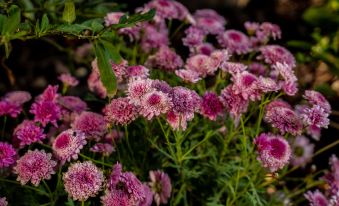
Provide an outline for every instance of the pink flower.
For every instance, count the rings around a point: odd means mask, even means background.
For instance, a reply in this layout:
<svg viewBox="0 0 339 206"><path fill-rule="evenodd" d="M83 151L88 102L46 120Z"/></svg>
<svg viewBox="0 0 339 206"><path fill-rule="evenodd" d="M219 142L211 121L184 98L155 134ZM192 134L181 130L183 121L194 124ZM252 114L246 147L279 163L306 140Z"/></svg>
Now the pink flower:
<svg viewBox="0 0 339 206"><path fill-rule="evenodd" d="M8 102L18 105L21 105L31 100L32 97L31 97L30 93L29 93L25 91L13 91L6 93L6 94L3 99L7 101Z"/></svg>
<svg viewBox="0 0 339 206"><path fill-rule="evenodd" d="M140 202L138 206L151 206L153 201L153 194L150 188L147 184L144 183L143 186L144 190L145 198L144 200Z"/></svg>
<svg viewBox="0 0 339 206"><path fill-rule="evenodd" d="M14 131L13 136L19 140L20 140L20 146L23 147L26 145L30 145L35 142L42 142L40 141L46 138L46 136L43 132L43 129L36 125L33 121L25 120L23 122L16 127Z"/></svg>
<svg viewBox="0 0 339 206"><path fill-rule="evenodd" d="M233 85L229 85L221 91L220 97L220 100L226 109L230 114L232 118L233 118L237 126L238 121L239 122L241 114L246 112L248 107L249 101L244 99L242 95L238 94L237 95L233 89Z"/></svg>
<svg viewBox="0 0 339 206"><path fill-rule="evenodd" d="M226 30L225 32L218 35L217 39L220 45L224 48L228 49L229 52L233 54L235 53L239 55L248 53L250 50L250 45L251 45L248 37L243 33L239 31L235 30Z"/></svg>
<svg viewBox="0 0 339 206"><path fill-rule="evenodd" d="M107 129L105 120L103 115L97 113L84 111L78 116L77 116L72 124L72 128L76 130L82 131L88 139L93 139L97 140L99 139L106 133Z"/></svg>
<svg viewBox="0 0 339 206"><path fill-rule="evenodd" d="M184 81L190 83L195 83L201 80L200 76L199 78L199 73L192 70L184 69L179 69L181 70L177 70L176 69L175 74L179 77Z"/></svg>
<svg viewBox="0 0 339 206"><path fill-rule="evenodd" d="M68 129L59 134L54 141L52 147L54 153L59 160L60 160L62 164L73 159L77 159L81 149L83 148L86 143L87 143L85 139L86 139L85 134L80 131L72 130L73 129Z"/></svg>
<svg viewBox="0 0 339 206"><path fill-rule="evenodd" d="M168 95L160 91L153 91L144 95L143 99L141 101L141 105L140 114L142 115L149 120L153 119L152 118L168 112L171 109L172 105L171 99L168 96Z"/></svg>
<svg viewBox="0 0 339 206"><path fill-rule="evenodd" d="M184 87L174 87L170 95L171 99L172 97L173 108L172 108L174 113L182 118L189 121L193 119L194 117L194 112L198 110L200 107L200 103L201 103L197 98L196 93Z"/></svg>
<svg viewBox="0 0 339 206"><path fill-rule="evenodd" d="M176 1L172 0L153 0L151 1L144 6L147 8L152 8L156 9L156 15L155 19L158 21L160 21L162 19L177 19L182 20L187 17L188 13L188 11L186 7L185 7L180 3Z"/></svg>
<svg viewBox="0 0 339 206"><path fill-rule="evenodd" d="M258 155L258 160L262 163L263 167L264 167L270 170L270 172L275 172L280 169L281 169L286 165L287 165L290 159L291 155L291 150L289 145L287 141L281 136L276 136L271 134L261 133L254 141L254 143L257 147Z"/></svg>
<svg viewBox="0 0 339 206"><path fill-rule="evenodd" d="M247 66L241 63L228 62L224 62L221 66L222 71L229 73L232 75L237 75L235 74L240 73L246 70L247 68Z"/></svg>
<svg viewBox="0 0 339 206"><path fill-rule="evenodd" d="M203 30L208 33L212 34L216 34L220 33L224 31L224 25L226 24L226 20L216 12L214 10L210 9L203 9L201 10L197 10L194 14L194 18L196 22L196 27L197 27Z"/></svg>
<svg viewBox="0 0 339 206"><path fill-rule="evenodd" d="M102 171L98 168L90 161L85 161L87 162L73 164L69 167L67 172L63 176L64 185L65 189L68 194L73 200L86 201L90 197L95 197L102 188L104 181L104 176Z"/></svg>
<svg viewBox="0 0 339 206"><path fill-rule="evenodd" d="M152 80L148 79L136 79L136 80L129 82L127 90L128 97L130 102L131 103L137 106L141 105L141 101L143 97L145 94L154 90L154 88L152 88Z"/></svg>
<svg viewBox="0 0 339 206"><path fill-rule="evenodd" d="M149 69L141 65L133 65L135 66L131 66L127 67L127 68L126 72L128 77L131 78L140 78L144 79L148 78L149 74Z"/></svg>
<svg viewBox="0 0 339 206"><path fill-rule="evenodd" d="M101 202L103 205L104 206L136 206L133 202L129 200L128 194L127 194L121 190L113 190L111 191L106 191L104 196L101 197Z"/></svg>
<svg viewBox="0 0 339 206"><path fill-rule="evenodd" d="M302 112L301 117L306 125L309 126L315 126L319 128L327 128L330 122L330 121L328 118L329 114L325 112L325 110L321 107L319 105L315 105L311 108L307 108L309 107L304 108Z"/></svg>
<svg viewBox="0 0 339 206"><path fill-rule="evenodd" d="M271 67L274 69L280 74L284 81L280 82L282 88L286 94L290 96L294 96L297 92L298 91L297 86L297 78L294 73L294 72L290 66L288 64L284 63L277 62Z"/></svg>
<svg viewBox="0 0 339 206"><path fill-rule="evenodd" d="M39 101L32 104L30 111L33 115L34 113L34 121L36 122L40 122L44 128L48 123L50 123L57 127L57 121L60 120L61 116L61 110L59 106L53 101L43 100L39 100Z"/></svg>
<svg viewBox="0 0 339 206"><path fill-rule="evenodd" d="M277 45L267 45L260 48L259 49L261 53L262 54L258 56L257 59L263 59L265 63L270 64L275 64L279 62L281 63L285 63L291 68L295 67L296 63L294 56L285 48Z"/></svg>
<svg viewBox="0 0 339 206"><path fill-rule="evenodd" d="M310 126L306 128L306 133L312 137L314 139L318 141L319 139L320 141L321 132L321 128L318 127L314 125L310 125Z"/></svg>
<svg viewBox="0 0 339 206"><path fill-rule="evenodd" d="M271 78L267 77L266 78L261 76L260 76L258 80L258 81L257 85L260 90L265 93L272 92L276 92L281 89L280 85L278 85L276 81Z"/></svg>
<svg viewBox="0 0 339 206"><path fill-rule="evenodd" d="M78 85L79 83L79 81L74 77L70 74L68 73L63 73L65 74L61 74L58 78L64 85L71 86L73 87Z"/></svg>
<svg viewBox="0 0 339 206"><path fill-rule="evenodd" d="M51 160L52 154L48 153L45 153L45 151L34 150L34 151L29 150L27 153L18 160L17 159L17 164L14 168L14 173L18 174L17 180L23 185L30 181L33 185L38 186L41 180L48 179L46 180L50 179L52 174L55 174L54 168L57 164L55 161Z"/></svg>
<svg viewBox="0 0 339 206"><path fill-rule="evenodd" d="M183 62L180 56L173 51L173 50L166 46L162 46L154 55L149 56L146 62L145 63L146 66L157 69L162 69L168 71L173 71L183 66Z"/></svg>
<svg viewBox="0 0 339 206"><path fill-rule="evenodd" d="M58 97L59 97L59 93L58 95L57 91L59 87L58 85L52 86L53 85L48 85L48 87L44 90L42 94L37 97L38 102L45 101L50 101L55 102Z"/></svg>
<svg viewBox="0 0 339 206"><path fill-rule="evenodd" d="M126 71L127 69L128 63L127 61L123 59L120 63L116 63L112 61L111 62L112 69L116 77L118 82L122 82L126 75Z"/></svg>
<svg viewBox="0 0 339 206"><path fill-rule="evenodd" d="M314 105L318 105L323 108L325 112L330 113L331 111L331 107L329 103L324 96L320 93L316 91L312 90L306 90L304 95L303 96L309 103Z"/></svg>
<svg viewBox="0 0 339 206"><path fill-rule="evenodd" d="M118 24L120 19L124 14L123 12L109 12L111 13L107 13L104 19L105 23L105 26L108 27L114 24Z"/></svg>
<svg viewBox="0 0 339 206"><path fill-rule="evenodd" d="M189 28L185 30L185 32L186 36L182 39L184 45L188 47L192 47L197 46L202 44L205 37L205 32L198 28L194 26L190 26Z"/></svg>
<svg viewBox="0 0 339 206"><path fill-rule="evenodd" d="M122 167L120 163L117 163L117 164L113 166L112 172L110 178L108 182L108 188L110 192L114 195L119 195L116 197L120 202L121 200L119 197L124 197L123 202L127 201L129 204L127 205L137 205L142 201L144 201L145 197L144 189L143 185L138 179L132 172L122 172ZM115 197L111 197L110 199L114 198Z"/></svg>
<svg viewBox="0 0 339 206"><path fill-rule="evenodd" d="M185 68L190 71L192 71L197 74L199 74L200 77L205 77L209 74L212 74L217 69L213 63L210 57L206 55L202 54L199 54L192 56L187 59L186 62Z"/></svg>
<svg viewBox="0 0 339 206"><path fill-rule="evenodd" d="M106 89L101 81L100 77L100 73L97 64L97 59L94 59L91 64L92 66L92 72L89 76L87 82L90 91L91 91L97 94L100 98L104 98L107 96L107 92Z"/></svg>
<svg viewBox="0 0 339 206"><path fill-rule="evenodd" d="M304 167L307 163L311 161L314 150L314 144L311 144L309 140L309 139L304 136L298 136L293 140L292 147L293 153L292 157L291 162L293 166L300 166Z"/></svg>
<svg viewBox="0 0 339 206"><path fill-rule="evenodd" d="M258 86L258 80L256 76L246 71L240 73L240 72L235 74L232 78L233 84L233 89L234 93L240 95L246 100L253 100L251 101L260 100L261 98L261 92Z"/></svg>
<svg viewBox="0 0 339 206"><path fill-rule="evenodd" d="M6 197L2 197L4 198L0 198L0 206L7 206L8 204L7 200L6 202Z"/></svg>
<svg viewBox="0 0 339 206"><path fill-rule="evenodd" d="M159 170L155 171L151 171L150 170L149 175L151 182L149 183L152 191L153 191L154 200L157 205L163 204L167 204L169 197L170 199L172 187L170 178L169 177L167 174Z"/></svg>
<svg viewBox="0 0 339 206"><path fill-rule="evenodd" d="M115 152L114 146L113 148L112 144L104 143L96 143L95 145L90 148L90 152L91 151L95 153L101 153L105 156L110 156L113 152L114 150Z"/></svg>
<svg viewBox="0 0 339 206"><path fill-rule="evenodd" d="M223 106L221 102L216 94L212 92L206 92L202 98L201 109L201 114L211 120L216 120L217 116L220 115L223 110Z"/></svg>
<svg viewBox="0 0 339 206"><path fill-rule="evenodd" d="M194 47L190 48L190 51L192 55L197 54L201 54L209 56L215 49L213 45L209 43L205 42L205 43L200 44Z"/></svg>
<svg viewBox="0 0 339 206"><path fill-rule="evenodd" d="M151 87L158 91L160 91L166 94L168 94L172 92L172 88L167 82L160 80L152 80L152 82Z"/></svg>
<svg viewBox="0 0 339 206"><path fill-rule="evenodd" d="M172 128L172 129L177 130L182 129L183 131L186 130L187 126L187 118L184 116L176 114L173 110L172 110L167 113L166 119L168 123Z"/></svg>
<svg viewBox="0 0 339 206"><path fill-rule="evenodd" d="M244 24L245 29L247 30L248 34L252 35L256 33L255 32L259 29L260 25L260 24L256 22L252 22L246 21Z"/></svg>
<svg viewBox="0 0 339 206"><path fill-rule="evenodd" d="M153 50L151 49L157 49L163 46L165 46L169 45L168 31L166 25L163 24L165 23L161 23L160 26L156 27L156 26L149 24L144 24L143 31L144 31L144 35L142 37L141 41L141 45L142 49L146 52L149 52Z"/></svg>
<svg viewBox="0 0 339 206"><path fill-rule="evenodd" d="M304 194L305 198L309 201L309 205L312 206L328 206L328 201L326 197L318 190L317 190L313 192L309 191L308 192Z"/></svg>
<svg viewBox="0 0 339 206"><path fill-rule="evenodd" d="M111 104L106 105L104 109L103 110L104 118L107 123L112 124L118 125L118 124L122 125L126 125L133 121L137 118L138 114L138 110L134 105L130 103L128 98L124 97L122 98L112 99L110 103Z"/></svg>
<svg viewBox="0 0 339 206"><path fill-rule="evenodd" d="M14 103L9 102L5 100L0 100L0 116L4 116L8 115L12 117L12 118L16 118L21 112L22 111L22 107L21 106Z"/></svg>
<svg viewBox="0 0 339 206"><path fill-rule="evenodd" d="M15 160L16 152L12 145L8 143L4 142L0 142L0 169L8 167L15 163Z"/></svg>
<svg viewBox="0 0 339 206"><path fill-rule="evenodd" d="M82 100L78 97L74 96L60 96L57 100L58 104L62 106L64 108L73 112L80 113L83 111L85 111L88 107L86 102Z"/></svg>
<svg viewBox="0 0 339 206"><path fill-rule="evenodd" d="M282 33L280 28L278 25L270 23L271 22L265 22L260 25L259 29L256 30L256 35L259 40L264 43L266 43L269 39L271 36L274 40L278 39L281 39L281 33Z"/></svg>
<svg viewBox="0 0 339 206"><path fill-rule="evenodd" d="M279 129L279 130L281 134L285 134L287 132L293 135L300 135L302 131L302 127L303 127L301 120L293 110L284 106L274 106L270 105L272 104L271 102L266 108L266 113L264 117L264 120L269 123L275 128ZM273 104L277 104L275 103L273 101Z"/></svg>
<svg viewBox="0 0 339 206"><path fill-rule="evenodd" d="M264 75L266 72L266 68L263 64L255 62L253 63L251 63L248 67L249 72L257 75Z"/></svg>

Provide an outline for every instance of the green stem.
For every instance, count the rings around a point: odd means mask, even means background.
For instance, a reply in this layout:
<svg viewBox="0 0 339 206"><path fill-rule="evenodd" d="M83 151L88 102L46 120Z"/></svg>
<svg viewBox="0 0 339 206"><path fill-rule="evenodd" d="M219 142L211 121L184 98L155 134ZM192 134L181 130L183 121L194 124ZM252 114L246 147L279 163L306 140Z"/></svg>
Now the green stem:
<svg viewBox="0 0 339 206"><path fill-rule="evenodd" d="M53 199L53 194L50 189L50 188L47 183L43 180L42 181L49 194L51 202L53 203L54 202Z"/></svg>
<svg viewBox="0 0 339 206"><path fill-rule="evenodd" d="M114 164L109 164L96 160L93 159L89 157L84 155L84 154L79 153L79 156L83 157L85 159L91 160L92 162L103 165L110 167Z"/></svg>
<svg viewBox="0 0 339 206"><path fill-rule="evenodd" d="M26 185L21 185L19 182L11 180L5 179L0 178L0 181L14 184L20 185L21 187L35 191L45 196L49 196L47 193L38 189L37 188Z"/></svg>
<svg viewBox="0 0 339 206"><path fill-rule="evenodd" d="M85 202L83 201L81 201L81 206L84 206L85 204Z"/></svg>

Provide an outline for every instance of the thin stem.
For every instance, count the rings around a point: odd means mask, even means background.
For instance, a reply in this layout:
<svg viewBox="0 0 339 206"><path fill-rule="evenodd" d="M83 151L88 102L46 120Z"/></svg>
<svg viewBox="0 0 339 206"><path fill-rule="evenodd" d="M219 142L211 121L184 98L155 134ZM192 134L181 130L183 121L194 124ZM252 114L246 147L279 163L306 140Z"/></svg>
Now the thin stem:
<svg viewBox="0 0 339 206"><path fill-rule="evenodd" d="M3 138L5 134L5 129L7 120L7 116L4 116L3 126L2 129L2 134L1 132L2 136Z"/></svg>
<svg viewBox="0 0 339 206"><path fill-rule="evenodd" d="M82 201L81 202L81 206L82 206L86 205L84 203L86 202Z"/></svg>
<svg viewBox="0 0 339 206"><path fill-rule="evenodd" d="M113 165L109 164L96 160L93 159L89 157L84 155L84 154L79 153L79 157L80 156L86 159L90 160L95 163L103 165L110 167Z"/></svg>
<svg viewBox="0 0 339 206"><path fill-rule="evenodd" d="M54 202L53 199L53 194L50 189L50 188L47 183L43 180L42 181L49 194L51 202L53 203Z"/></svg>
<svg viewBox="0 0 339 206"><path fill-rule="evenodd" d="M14 184L20 185L21 187L35 191L45 196L49 196L47 193L38 189L37 188L26 185L21 185L19 182L11 180L5 179L0 178L0 181Z"/></svg>

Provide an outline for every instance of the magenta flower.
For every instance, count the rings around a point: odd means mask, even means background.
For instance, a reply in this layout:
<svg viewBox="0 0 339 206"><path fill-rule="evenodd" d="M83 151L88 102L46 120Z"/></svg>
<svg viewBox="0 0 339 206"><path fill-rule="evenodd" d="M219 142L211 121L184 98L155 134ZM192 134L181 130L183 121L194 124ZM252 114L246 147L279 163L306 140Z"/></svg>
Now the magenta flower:
<svg viewBox="0 0 339 206"><path fill-rule="evenodd" d="M181 70L177 70L176 69L175 74L179 77L184 81L190 83L195 83L201 80L199 73L196 72L196 71L185 69L179 69Z"/></svg>
<svg viewBox="0 0 339 206"><path fill-rule="evenodd" d="M154 90L154 88L152 88L152 80L148 79L139 79L129 82L127 90L127 93L130 103L135 104L133 105L139 106L141 105L141 101L143 97L145 94Z"/></svg>
<svg viewBox="0 0 339 206"><path fill-rule="evenodd" d="M33 185L37 186L39 185L41 180L48 179L46 180L50 179L52 174L55 174L54 168L57 164L56 162L51 159L52 155L53 154L47 153L43 150L40 151L38 150L31 151L30 149L27 153L18 160L17 159L17 164L14 168L14 173L18 174L17 181L19 181L23 185L30 181Z"/></svg>
<svg viewBox="0 0 339 206"><path fill-rule="evenodd" d="M108 27L114 24L118 24L120 19L124 14L123 12L109 12L111 13L107 13L104 19L105 23L105 26Z"/></svg>
<svg viewBox="0 0 339 206"><path fill-rule="evenodd" d="M247 68L247 66L241 63L228 62L224 62L221 66L221 70L225 72L230 73L232 76L238 74L236 73L240 73L246 70Z"/></svg>
<svg viewBox="0 0 339 206"><path fill-rule="evenodd" d="M85 135L83 132L70 129L68 129L59 134L54 141L52 146L53 150L53 151L56 156L61 162L62 164L73 159L77 159L80 152L80 151L86 143L87 143L85 139L86 139Z"/></svg>
<svg viewBox="0 0 339 206"><path fill-rule="evenodd" d="M143 185L138 179L132 172L122 172L122 167L120 163L117 163L117 164L113 166L112 172L110 178L108 182L108 188L110 192L114 195L119 195L116 197L120 202L120 200L119 196L124 197L124 201L126 201L130 203L129 205L137 205L141 202L144 201L145 197L144 189ZM114 200L114 197L109 198Z"/></svg>
<svg viewBox="0 0 339 206"><path fill-rule="evenodd" d="M106 123L103 115L97 113L84 111L78 116L77 116L72 124L72 129L82 131L88 139L93 139L97 140L99 139L106 133L107 129Z"/></svg>
<svg viewBox="0 0 339 206"><path fill-rule="evenodd" d="M194 117L194 112L198 110L200 107L200 103L201 103L197 98L196 93L184 87L174 87L170 95L172 99L173 107L173 109L172 109L175 114L181 116L179 117L184 119L182 120L186 120L191 121Z"/></svg>
<svg viewBox="0 0 339 206"><path fill-rule="evenodd" d="M326 197L318 190L317 190L313 192L309 191L308 192L304 194L305 198L309 201L309 205L312 206L328 206L328 201Z"/></svg>
<svg viewBox="0 0 339 206"><path fill-rule="evenodd" d="M201 77L205 77L209 74L213 74L217 69L217 67L215 67L214 63L210 57L206 55L202 54L199 54L192 56L187 59L186 62L185 68L188 70L198 74Z"/></svg>
<svg viewBox="0 0 339 206"><path fill-rule="evenodd" d="M145 197L145 199L144 200L140 202L138 206L151 206L153 201L153 194L149 186L145 183L144 182L143 186Z"/></svg>
<svg viewBox="0 0 339 206"><path fill-rule="evenodd" d="M213 45L207 42L200 44L192 48L190 48L191 55L192 54L200 54L207 55L207 56L211 55L212 52L216 50L215 49Z"/></svg>
<svg viewBox="0 0 339 206"><path fill-rule="evenodd" d="M101 202L103 205L104 206L135 206L137 205L132 203L135 203L131 201L128 196L124 191L120 190L113 190L111 191L106 191L105 195L101 197Z"/></svg>
<svg viewBox="0 0 339 206"><path fill-rule="evenodd" d="M162 69L166 71L173 71L182 67L183 66L183 62L180 56L173 51L173 50L166 46L163 46L159 48L159 50L153 55L149 56L146 62L145 63L146 66L149 67L157 69Z"/></svg>
<svg viewBox="0 0 339 206"><path fill-rule="evenodd" d="M171 100L168 96L168 95L160 91L153 91L144 95L143 100L142 98L141 105L140 114L149 120L153 119L152 118L168 112L171 108L173 106Z"/></svg>
<svg viewBox="0 0 339 206"><path fill-rule="evenodd" d="M21 105L18 105L5 100L0 100L0 116L4 116L8 115L13 118L15 118L21 113L22 109Z"/></svg>
<svg viewBox="0 0 339 206"><path fill-rule="evenodd" d="M34 102L31 107L30 111L33 115L34 113L34 121L37 122L41 123L44 128L48 123L50 123L57 127L57 121L60 120L61 116L61 110L60 108L55 102L51 101L41 101L39 100L38 102Z"/></svg>
<svg viewBox="0 0 339 206"><path fill-rule="evenodd" d="M223 110L223 105L216 94L212 92L206 92L202 98L201 109L201 114L211 120L216 120L217 116L220 115Z"/></svg>
<svg viewBox="0 0 339 206"><path fill-rule="evenodd" d="M246 21L244 24L244 26L248 34L251 35L255 34L256 31L260 28L260 24L256 22L252 22Z"/></svg>
<svg viewBox="0 0 339 206"><path fill-rule="evenodd" d="M226 24L226 20L216 12L214 10L210 9L203 9L201 10L197 10L194 14L194 18L196 22L196 27L197 27L208 33L213 34L218 34L224 31L224 25Z"/></svg>
<svg viewBox="0 0 339 206"><path fill-rule="evenodd" d="M160 26L159 24L157 28L156 26L149 24L144 24L143 30L144 34L142 37L141 41L141 45L142 49L146 52L150 52L152 49L156 49L160 48L164 46L168 46L169 44L168 31L166 26L165 23L160 23Z"/></svg>
<svg viewBox="0 0 339 206"><path fill-rule="evenodd" d="M239 31L235 30L226 30L226 31L220 34L219 34L217 38L219 43L222 47L227 49L233 54L235 53L239 55L248 53L250 50L250 46L251 46L249 38L243 33Z"/></svg>
<svg viewBox="0 0 339 206"><path fill-rule="evenodd" d="M58 85L52 86L53 85L48 85L48 87L44 90L42 94L37 97L38 102L45 101L50 101L55 102L58 97L59 97L59 93L58 95L57 91L59 87Z"/></svg>
<svg viewBox="0 0 339 206"><path fill-rule="evenodd" d="M321 132L321 128L318 127L314 125L310 125L310 126L306 128L306 133L312 137L314 139L318 141L319 139L320 141Z"/></svg>
<svg viewBox="0 0 339 206"><path fill-rule="evenodd" d="M64 108L73 112L80 113L83 111L85 111L88 107L86 102L82 100L78 97L74 96L60 96L57 100L58 104L62 106Z"/></svg>
<svg viewBox="0 0 339 206"><path fill-rule="evenodd" d="M206 34L205 33L205 32L198 28L194 26L190 26L189 28L185 30L185 32L186 36L182 39L184 45L188 47L194 47L202 44Z"/></svg>
<svg viewBox="0 0 339 206"><path fill-rule="evenodd" d="M261 98L261 92L258 86L258 80L256 76L246 71L239 73L237 73L232 77L233 85L232 87L235 94L241 95L245 100L253 100L251 101L260 100Z"/></svg>
<svg viewBox="0 0 339 206"><path fill-rule="evenodd" d="M126 125L133 121L137 118L138 114L138 110L134 105L130 103L128 98L124 97L122 98L112 99L110 103L111 104L106 105L103 111L105 121L110 124L115 124Z"/></svg>
<svg viewBox="0 0 339 206"><path fill-rule="evenodd" d="M294 56L285 48L277 45L267 45L260 48L259 49L261 53L262 54L258 56L257 59L263 59L265 63L270 64L275 64L279 62L281 63L285 63L291 68L295 67L296 63Z"/></svg>
<svg viewBox="0 0 339 206"><path fill-rule="evenodd" d="M236 126L239 122L241 115L241 114L246 112L248 107L249 101L244 99L241 94L236 94L234 90L232 85L229 85L221 91L220 97L220 100L226 109L230 114L233 119L234 117L234 119Z"/></svg>
<svg viewBox="0 0 339 206"><path fill-rule="evenodd" d="M167 174L159 170L155 171L151 171L150 170L149 175L151 182L149 183L152 191L153 192L154 200L157 205L163 204L167 204L169 197L170 199L172 187L170 178L169 177Z"/></svg>
<svg viewBox="0 0 339 206"><path fill-rule="evenodd" d="M279 130L281 134L285 134L287 132L293 135L299 135L301 134L303 125L301 120L293 110L289 108L282 106L274 106L270 105L271 103L267 106L266 111L266 113L264 119L267 123L269 123L275 128L279 129ZM275 103L273 102L273 104L277 104Z"/></svg>
<svg viewBox="0 0 339 206"><path fill-rule="evenodd" d="M249 72L257 75L263 75L265 74L267 69L266 68L263 64L255 62L253 64L252 62L249 66L248 64L248 68Z"/></svg>
<svg viewBox="0 0 339 206"><path fill-rule="evenodd" d="M133 79L134 78L140 78L144 79L148 78L149 74L149 69L141 65L133 65L135 66L131 66L127 67L127 68L126 72L128 77Z"/></svg>
<svg viewBox="0 0 339 206"><path fill-rule="evenodd" d="M281 136L277 135L277 136L270 134L262 133L254 140L254 143L257 147L258 155L258 160L262 163L263 167L269 169L272 173L277 171L277 170L281 169L286 165L288 164L291 156L291 151L290 146L286 140Z"/></svg>
<svg viewBox="0 0 339 206"><path fill-rule="evenodd" d="M102 188L104 181L104 176L102 171L98 168L90 161L85 161L87 162L73 164L69 167L67 172L63 176L64 185L65 189L68 194L73 200L86 201L90 197L95 197Z"/></svg>
<svg viewBox="0 0 339 206"><path fill-rule="evenodd" d="M304 167L307 163L311 161L314 150L314 144L311 144L309 140L309 139L304 136L298 136L293 140L292 147L293 153L292 157L291 162L293 166L300 166Z"/></svg>
<svg viewBox="0 0 339 206"><path fill-rule="evenodd" d="M330 121L328 118L329 114L325 112L325 110L321 107L318 105L312 105L314 106L310 108L308 107L304 108L301 114L301 117L306 125L309 126L315 126L318 128L327 128L330 122Z"/></svg>
<svg viewBox="0 0 339 206"><path fill-rule="evenodd" d="M26 145L30 145L35 142L42 142L40 141L46 138L46 136L43 132L43 129L38 126L32 121L28 120L24 120L23 122L16 127L13 133L13 136L19 140L20 140L20 146L23 147Z"/></svg>
<svg viewBox="0 0 339 206"><path fill-rule="evenodd" d="M113 146L111 145L113 144L103 143L96 143L95 145L90 148L90 152L91 151L95 153L101 153L105 156L110 156L115 150Z"/></svg>
<svg viewBox="0 0 339 206"><path fill-rule="evenodd" d="M153 0L148 3L144 6L148 9L152 8L156 9L156 15L155 19L156 21L160 21L163 19L177 19L182 20L187 17L188 13L188 11L186 7L185 7L180 3L176 1L172 0Z"/></svg>
<svg viewBox="0 0 339 206"><path fill-rule="evenodd" d="M58 78L63 84L69 86L73 87L78 85L79 83L79 81L74 77L70 74L68 73L63 73L65 74L61 74Z"/></svg>
<svg viewBox="0 0 339 206"><path fill-rule="evenodd" d="M0 142L0 169L8 167L15 163L16 153L16 152L12 145L6 142Z"/></svg>
<svg viewBox="0 0 339 206"><path fill-rule="evenodd" d="M7 101L8 102L19 105L21 105L31 100L31 94L25 91L14 91L6 93L6 94L3 99Z"/></svg>
<svg viewBox="0 0 339 206"><path fill-rule="evenodd" d="M2 199L0 196L0 206L7 206L8 204L8 203L6 199L6 197L2 197Z"/></svg>
<svg viewBox="0 0 339 206"><path fill-rule="evenodd" d="M160 80L152 80L152 84L151 87L158 91L160 91L166 94L167 94L171 93L172 89L172 88L167 82Z"/></svg>
<svg viewBox="0 0 339 206"><path fill-rule="evenodd" d="M304 95L303 96L310 104L314 105L318 105L323 108L326 113L330 113L331 111L331 107L329 103L324 96L320 93L316 91L312 90L306 90Z"/></svg>

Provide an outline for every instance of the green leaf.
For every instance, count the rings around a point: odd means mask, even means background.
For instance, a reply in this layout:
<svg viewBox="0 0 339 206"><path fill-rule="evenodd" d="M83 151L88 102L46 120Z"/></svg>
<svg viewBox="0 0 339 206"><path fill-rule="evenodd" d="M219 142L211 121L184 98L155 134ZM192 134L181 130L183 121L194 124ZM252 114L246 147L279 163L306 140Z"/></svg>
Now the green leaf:
<svg viewBox="0 0 339 206"><path fill-rule="evenodd" d="M116 93L117 89L116 84L116 78L114 72L112 71L112 67L110 63L109 64L110 59L110 55L108 50L102 45L101 46L100 42L95 42L94 47L95 45L95 54L97 58L98 67L100 72L100 76L101 80L107 91L107 93L109 97L113 97Z"/></svg>
<svg viewBox="0 0 339 206"><path fill-rule="evenodd" d="M313 45L305 41L293 40L289 41L287 43L288 46L296 48L308 50L311 49L312 46Z"/></svg>
<svg viewBox="0 0 339 206"><path fill-rule="evenodd" d="M59 26L56 28L56 31L67 33L69 33L75 35L76 35L80 33L84 30L86 29L90 29L90 27L80 24L74 24L70 25L68 24L64 24Z"/></svg>
<svg viewBox="0 0 339 206"><path fill-rule="evenodd" d="M81 24L82 25L87 27L94 33L101 31L103 28L104 30L103 21L103 20L98 18L96 19L91 19L86 21Z"/></svg>
<svg viewBox="0 0 339 206"><path fill-rule="evenodd" d="M0 14L0 33L2 33L4 25L7 19L8 18L4 15Z"/></svg>
<svg viewBox="0 0 339 206"><path fill-rule="evenodd" d="M111 25L112 28L122 28L132 26L139 22L147 21L152 20L155 15L155 9L151 9L151 10L147 12L142 14L143 13L138 13L128 17L125 15L121 17L118 24Z"/></svg>
<svg viewBox="0 0 339 206"><path fill-rule="evenodd" d="M41 23L40 29L42 33L47 31L49 28L49 20L47 14L44 14L42 18Z"/></svg>
<svg viewBox="0 0 339 206"><path fill-rule="evenodd" d="M63 14L63 20L68 23L70 24L75 21L76 17L75 9L75 5L73 1L67 1L66 0L64 9Z"/></svg>
<svg viewBox="0 0 339 206"><path fill-rule="evenodd" d="M109 59L113 60L114 63L118 64L120 63L122 59L119 52L113 45L111 42L101 39L100 38L100 42L104 47L107 51L109 56Z"/></svg>
<svg viewBox="0 0 339 206"><path fill-rule="evenodd" d="M21 14L19 7L15 5L12 5L9 10L9 14L7 19L3 26L2 34L10 34L14 33L18 26L20 22Z"/></svg>

